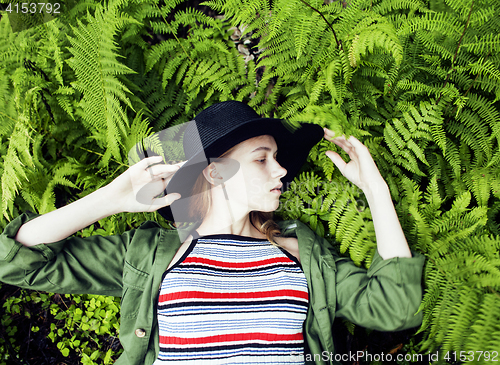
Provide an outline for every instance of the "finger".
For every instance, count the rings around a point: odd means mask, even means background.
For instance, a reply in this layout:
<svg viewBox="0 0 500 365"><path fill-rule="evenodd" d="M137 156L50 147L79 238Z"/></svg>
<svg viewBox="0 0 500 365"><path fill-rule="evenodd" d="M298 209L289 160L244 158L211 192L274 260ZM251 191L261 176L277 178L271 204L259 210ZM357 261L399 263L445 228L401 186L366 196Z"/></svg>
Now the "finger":
<svg viewBox="0 0 500 365"><path fill-rule="evenodd" d="M354 148L352 144L347 140L346 140L345 136L339 136L332 140L333 143L340 147L346 152L349 154L350 151Z"/></svg>
<svg viewBox="0 0 500 365"><path fill-rule="evenodd" d="M328 139L328 140L335 137L335 132L332 131L325 127L324 129L323 127L324 133L324 138Z"/></svg>
<svg viewBox="0 0 500 365"><path fill-rule="evenodd" d="M151 181L160 181L163 185L164 189L162 190L165 190L168 184L172 178L174 174L175 173L165 173L167 174L159 175L155 176Z"/></svg>
<svg viewBox="0 0 500 365"><path fill-rule="evenodd" d="M364 147L366 146L355 137L353 136L351 136L346 140L354 146L359 147L363 146Z"/></svg>
<svg viewBox="0 0 500 365"><path fill-rule="evenodd" d="M326 156L330 158L335 165L336 165L338 169L342 172L347 164L346 163L339 154L333 151L328 150L328 151L325 152Z"/></svg>
<svg viewBox="0 0 500 365"><path fill-rule="evenodd" d="M356 153L363 155L368 154L371 156L371 153L370 153L368 148L360 141L356 138L356 137L353 136L349 137L348 142L356 149Z"/></svg>
<svg viewBox="0 0 500 365"><path fill-rule="evenodd" d="M360 151L368 151L368 150L365 145L353 136L350 136L347 140L344 135L340 137L337 137L333 142L340 147L352 158L357 158L359 155Z"/></svg>
<svg viewBox="0 0 500 365"><path fill-rule="evenodd" d="M168 170L155 172L154 177L168 178L169 177L177 172L187 161L187 160L183 161L170 165L166 165L164 166L169 166L173 168L173 170Z"/></svg>
<svg viewBox="0 0 500 365"><path fill-rule="evenodd" d="M331 140L332 142L338 145L343 144L345 144L347 141L344 135L336 137Z"/></svg>
<svg viewBox="0 0 500 365"><path fill-rule="evenodd" d="M325 132L324 138L332 142L341 147L345 146L345 143L346 139L344 135L339 136L335 137L335 133L334 132L329 130L326 128L324 128Z"/></svg>
<svg viewBox="0 0 500 365"><path fill-rule="evenodd" d="M163 157L161 156L153 156L151 157L145 158L140 161L134 165L141 169L145 169L149 166L153 164L161 162L163 159Z"/></svg>
<svg viewBox="0 0 500 365"><path fill-rule="evenodd" d="M164 177L169 176L176 172L180 169L180 166L176 164L176 165L159 164L157 165L151 166L147 169L152 173L152 177Z"/></svg>
<svg viewBox="0 0 500 365"><path fill-rule="evenodd" d="M155 206L158 206L158 209L162 207L168 206L172 204L175 201L181 198L181 195L177 193L170 193L172 194L167 194L167 195L161 198L158 198L154 199L155 203Z"/></svg>

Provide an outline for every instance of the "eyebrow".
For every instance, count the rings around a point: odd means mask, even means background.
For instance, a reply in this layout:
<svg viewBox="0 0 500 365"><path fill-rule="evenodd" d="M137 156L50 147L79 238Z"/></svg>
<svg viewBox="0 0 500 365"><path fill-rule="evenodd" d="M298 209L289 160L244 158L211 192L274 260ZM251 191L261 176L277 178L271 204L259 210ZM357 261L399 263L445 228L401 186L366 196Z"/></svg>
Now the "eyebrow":
<svg viewBox="0 0 500 365"><path fill-rule="evenodd" d="M267 151L271 151L271 148L264 146L260 146L262 147L259 147L252 151L251 153L257 152L262 150ZM275 153L279 152L278 151L277 149Z"/></svg>

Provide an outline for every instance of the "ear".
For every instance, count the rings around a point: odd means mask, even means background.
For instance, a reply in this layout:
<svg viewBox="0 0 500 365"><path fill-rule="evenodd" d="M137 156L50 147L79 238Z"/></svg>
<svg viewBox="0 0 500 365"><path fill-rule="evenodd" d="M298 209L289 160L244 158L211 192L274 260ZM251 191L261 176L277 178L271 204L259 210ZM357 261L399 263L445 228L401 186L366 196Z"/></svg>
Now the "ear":
<svg viewBox="0 0 500 365"><path fill-rule="evenodd" d="M211 163L210 165L206 167L203 171L203 174L205 178L211 185L215 185L216 186L222 183L223 181L222 177L220 175L217 170L215 163Z"/></svg>

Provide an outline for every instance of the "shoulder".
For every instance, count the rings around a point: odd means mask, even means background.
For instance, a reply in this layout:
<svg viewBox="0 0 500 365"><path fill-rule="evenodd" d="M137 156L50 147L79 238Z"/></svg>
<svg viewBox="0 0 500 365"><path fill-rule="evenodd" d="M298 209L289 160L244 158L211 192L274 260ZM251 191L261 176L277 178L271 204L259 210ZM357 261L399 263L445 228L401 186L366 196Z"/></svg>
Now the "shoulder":
<svg viewBox="0 0 500 365"><path fill-rule="evenodd" d="M155 264L155 260L161 260L168 263L173 257L182 243L179 236L180 232L176 229L168 229L164 228L158 223L154 221L146 221L137 228L134 233L125 258L127 266L131 267L137 271L145 273L151 273Z"/></svg>
<svg viewBox="0 0 500 365"><path fill-rule="evenodd" d="M286 236L293 235L297 236L294 234L298 231L308 230L312 232L310 228L305 224L299 220L285 220L281 221L276 222L278 225L281 231L282 235Z"/></svg>
<svg viewBox="0 0 500 365"><path fill-rule="evenodd" d="M160 224L158 222L150 220L148 220L143 222L142 222L138 229L142 229L157 228L161 228Z"/></svg>
<svg viewBox="0 0 500 365"><path fill-rule="evenodd" d="M298 220L288 220L276 222L280 228L281 232L281 236L286 237L293 237L297 239L299 245L310 245L317 241L321 239L309 226L302 222Z"/></svg>
<svg viewBox="0 0 500 365"><path fill-rule="evenodd" d="M332 243L330 243L327 239L320 236L316 233L306 224L298 220L288 220L277 222L281 230L281 235L285 237L292 237L296 238L302 261L306 260L306 264L310 261L328 261L332 267L335 266L334 261L337 261L340 257L337 250Z"/></svg>
<svg viewBox="0 0 500 365"><path fill-rule="evenodd" d="M298 240L296 237L275 237L275 241L279 244L278 245L294 256L300 263L300 258Z"/></svg>
<svg viewBox="0 0 500 365"><path fill-rule="evenodd" d="M145 221L137 228L126 232L125 234L129 235L130 243L126 253L130 258L137 256L135 259L148 255L152 252L155 252L159 244L168 247L175 245L175 241L179 241L179 235L177 231L164 228L158 223L154 221Z"/></svg>
<svg viewBox="0 0 500 365"><path fill-rule="evenodd" d="M145 221L138 227L134 229L125 232L124 234L130 236L131 246L144 245L155 245L157 242L159 237L167 231L167 230L160 226L157 222L153 221Z"/></svg>
<svg viewBox="0 0 500 365"><path fill-rule="evenodd" d="M314 245L321 241L320 237L315 234L306 224L298 220L277 221L277 223L281 231L281 236L276 239L277 243L300 260L300 256L299 251L304 254L310 250ZM305 255L310 257L310 254Z"/></svg>

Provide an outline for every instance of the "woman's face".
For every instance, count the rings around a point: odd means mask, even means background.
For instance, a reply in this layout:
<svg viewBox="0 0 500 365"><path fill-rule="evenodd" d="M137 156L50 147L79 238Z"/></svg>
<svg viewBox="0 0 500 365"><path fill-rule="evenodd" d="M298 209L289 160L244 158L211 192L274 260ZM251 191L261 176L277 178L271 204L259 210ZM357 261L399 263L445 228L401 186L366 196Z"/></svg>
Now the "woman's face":
<svg viewBox="0 0 500 365"><path fill-rule="evenodd" d="M240 164L240 168L234 176L225 181L225 185L230 204L239 210L244 209L249 211L257 211L270 212L276 210L279 206L279 199L282 184L280 179L286 175L287 171L276 161L277 147L274 137L268 135L264 135L249 139L237 145L230 154L225 157L237 160ZM217 169L220 165L220 176L224 177L224 166L218 163Z"/></svg>

